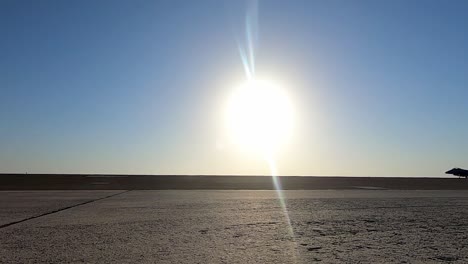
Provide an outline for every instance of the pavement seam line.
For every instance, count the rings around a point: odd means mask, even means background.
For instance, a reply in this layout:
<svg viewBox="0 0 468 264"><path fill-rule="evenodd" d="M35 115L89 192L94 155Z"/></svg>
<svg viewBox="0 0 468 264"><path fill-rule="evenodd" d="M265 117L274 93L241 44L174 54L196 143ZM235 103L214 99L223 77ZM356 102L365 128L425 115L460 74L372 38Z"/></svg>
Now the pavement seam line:
<svg viewBox="0 0 468 264"><path fill-rule="evenodd" d="M56 213L73 208L87 204L101 200L109 198L126 193L131 191L132 190L127 190L125 191L113 194L103 197L86 201L84 202L61 208L51 211L37 215L33 216L20 220L11 222L6 224L0 225L0 229L17 224L31 220L38 218Z"/></svg>

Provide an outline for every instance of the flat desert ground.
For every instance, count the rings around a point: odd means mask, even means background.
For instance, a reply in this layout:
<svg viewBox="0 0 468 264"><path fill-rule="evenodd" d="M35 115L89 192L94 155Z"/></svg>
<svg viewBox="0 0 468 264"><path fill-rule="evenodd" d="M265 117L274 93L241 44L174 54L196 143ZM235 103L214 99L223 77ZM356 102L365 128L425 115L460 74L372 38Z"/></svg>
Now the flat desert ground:
<svg viewBox="0 0 468 264"><path fill-rule="evenodd" d="M279 193L274 190L231 190L225 189L179 190L140 190L136 189L74 190L25 190L26 183L15 190L0 190L0 263L314 263L468 263L468 190L468 180L449 179L455 180L444 186L455 185L459 190L439 190L432 188L391 189L359 182L360 186L353 183L347 188L328 189L286 190ZM108 186L105 178L90 178L94 185Z"/></svg>

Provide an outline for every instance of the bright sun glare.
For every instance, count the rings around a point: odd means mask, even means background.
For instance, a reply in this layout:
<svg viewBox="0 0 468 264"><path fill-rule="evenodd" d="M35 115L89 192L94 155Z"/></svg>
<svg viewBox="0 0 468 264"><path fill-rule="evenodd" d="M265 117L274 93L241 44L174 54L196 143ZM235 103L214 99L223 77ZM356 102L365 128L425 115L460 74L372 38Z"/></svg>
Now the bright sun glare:
<svg viewBox="0 0 468 264"><path fill-rule="evenodd" d="M257 152L265 156L269 156L273 155L277 148L287 140L291 133L293 122L293 111L291 103L285 90L278 84L274 82L262 80L249 80L235 89L228 102L226 116L228 130L231 140L246 150Z"/></svg>

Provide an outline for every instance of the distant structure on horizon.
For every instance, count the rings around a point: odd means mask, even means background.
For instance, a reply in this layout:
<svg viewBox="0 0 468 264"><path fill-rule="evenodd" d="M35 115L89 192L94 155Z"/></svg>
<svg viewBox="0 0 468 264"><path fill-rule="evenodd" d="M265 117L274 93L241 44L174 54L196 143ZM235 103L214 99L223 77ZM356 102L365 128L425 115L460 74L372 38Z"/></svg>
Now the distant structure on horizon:
<svg viewBox="0 0 468 264"><path fill-rule="evenodd" d="M463 169L459 168L454 168L444 173L449 174L451 174L455 176L461 177L465 177L465 179L468 178L468 170Z"/></svg>

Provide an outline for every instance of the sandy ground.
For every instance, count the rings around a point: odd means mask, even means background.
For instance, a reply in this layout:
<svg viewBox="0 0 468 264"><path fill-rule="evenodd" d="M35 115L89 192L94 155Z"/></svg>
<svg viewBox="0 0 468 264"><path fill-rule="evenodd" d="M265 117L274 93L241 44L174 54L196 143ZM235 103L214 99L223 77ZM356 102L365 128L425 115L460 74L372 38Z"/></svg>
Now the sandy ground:
<svg viewBox="0 0 468 264"><path fill-rule="evenodd" d="M282 207L275 191L174 191L133 191L122 193L118 191L70 191L0 192L0 259L0 263L312 263L468 263L468 191L410 191L366 190L284 191L286 210ZM11 225L20 218L28 220Z"/></svg>

